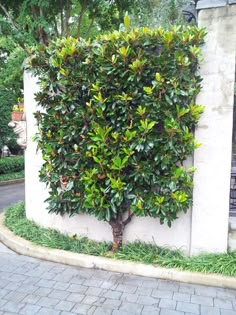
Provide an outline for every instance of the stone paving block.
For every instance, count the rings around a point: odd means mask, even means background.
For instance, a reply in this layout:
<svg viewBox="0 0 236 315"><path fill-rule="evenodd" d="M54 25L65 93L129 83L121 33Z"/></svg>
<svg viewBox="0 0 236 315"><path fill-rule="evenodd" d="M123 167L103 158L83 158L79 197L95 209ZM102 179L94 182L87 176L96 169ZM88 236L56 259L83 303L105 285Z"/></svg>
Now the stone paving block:
<svg viewBox="0 0 236 315"><path fill-rule="evenodd" d="M154 297L161 298L172 299L173 297L173 291L163 290L158 289L154 289L152 292L152 296Z"/></svg>
<svg viewBox="0 0 236 315"><path fill-rule="evenodd" d="M201 295L197 296L198 295L192 295L191 298L191 303L205 305L209 306L213 306L213 298L211 297L199 296Z"/></svg>
<svg viewBox="0 0 236 315"><path fill-rule="evenodd" d="M112 313L112 315L137 315L134 313L132 313L128 311L126 312L127 311L118 310L114 310Z"/></svg>
<svg viewBox="0 0 236 315"><path fill-rule="evenodd" d="M36 277L28 277L25 281L24 280L22 284L29 285L35 285L38 281L39 283L40 278Z"/></svg>
<svg viewBox="0 0 236 315"><path fill-rule="evenodd" d="M38 315L59 315L61 311L60 310L56 310L52 308L48 308L42 307L44 308L41 308L37 314Z"/></svg>
<svg viewBox="0 0 236 315"><path fill-rule="evenodd" d="M73 275L62 274L58 274L54 277L53 281L54 279L54 281L65 282L65 283L70 282L70 281L73 277Z"/></svg>
<svg viewBox="0 0 236 315"><path fill-rule="evenodd" d="M101 286L103 282L102 280L98 280L88 279L84 281L83 284L84 286L91 287L101 287Z"/></svg>
<svg viewBox="0 0 236 315"><path fill-rule="evenodd" d="M185 315L185 313L181 311L171 310L166 309L162 309L160 312L160 315Z"/></svg>
<svg viewBox="0 0 236 315"><path fill-rule="evenodd" d="M217 288L213 287L200 286L196 286L195 291L195 295L197 295L209 297L216 297L217 295Z"/></svg>
<svg viewBox="0 0 236 315"><path fill-rule="evenodd" d="M26 305L23 303L19 303L8 301L7 303L2 306L1 305L1 310L6 312L19 313L19 311Z"/></svg>
<svg viewBox="0 0 236 315"><path fill-rule="evenodd" d="M119 310L128 312L130 313L141 314L143 307L143 305L140 305L135 303L125 302L123 301L119 309Z"/></svg>
<svg viewBox="0 0 236 315"><path fill-rule="evenodd" d="M66 298L71 294L67 291L55 289L53 289L48 296L49 297L50 297L62 300L66 300Z"/></svg>
<svg viewBox="0 0 236 315"><path fill-rule="evenodd" d="M109 278L108 280L114 282L118 283L122 283L123 279L123 274L119 273L112 273Z"/></svg>
<svg viewBox="0 0 236 315"><path fill-rule="evenodd" d="M236 299L232 301L234 311L235 310L236 310Z"/></svg>
<svg viewBox="0 0 236 315"><path fill-rule="evenodd" d="M74 313L82 315L87 315L89 311L89 310L91 307L91 305L81 304L82 303L78 303L72 308L71 312Z"/></svg>
<svg viewBox="0 0 236 315"><path fill-rule="evenodd" d="M41 279L37 284L37 286L47 288L51 288L55 285L56 281L51 280Z"/></svg>
<svg viewBox="0 0 236 315"><path fill-rule="evenodd" d="M86 295L82 301L83 304L87 304L92 305L98 301L99 299L100 298L96 296L92 296Z"/></svg>
<svg viewBox="0 0 236 315"><path fill-rule="evenodd" d="M70 292L77 293L85 293L86 290L87 292L88 287L86 286L74 284L71 284L66 290Z"/></svg>
<svg viewBox="0 0 236 315"><path fill-rule="evenodd" d="M175 300L167 299L161 299L159 305L160 308L165 308L174 310L176 307L177 302Z"/></svg>
<svg viewBox="0 0 236 315"><path fill-rule="evenodd" d="M191 295L186 293L176 292L174 292L173 299L177 301L188 302L190 302L190 299Z"/></svg>
<svg viewBox="0 0 236 315"><path fill-rule="evenodd" d="M0 271L7 272L14 272L14 271L16 268L16 266L8 265L0 265Z"/></svg>
<svg viewBox="0 0 236 315"><path fill-rule="evenodd" d="M154 305L158 306L159 304L160 299L158 298L156 298L148 296L139 296L136 302L137 304L148 305Z"/></svg>
<svg viewBox="0 0 236 315"><path fill-rule="evenodd" d="M203 305L199 308L201 308L201 314L204 315L220 315L220 311L219 308L208 306L203 306Z"/></svg>
<svg viewBox="0 0 236 315"><path fill-rule="evenodd" d="M0 307L1 307L8 302L8 301L4 299L0 299Z"/></svg>
<svg viewBox="0 0 236 315"><path fill-rule="evenodd" d="M109 290L102 295L102 296L106 298L114 299L118 299L116 300L120 299L120 298L122 294L122 292L118 291ZM85 293L87 294L89 290L88 288L88 291Z"/></svg>
<svg viewBox="0 0 236 315"><path fill-rule="evenodd" d="M89 279L94 275L94 271L92 269L86 268L79 268L77 275L83 278Z"/></svg>
<svg viewBox="0 0 236 315"><path fill-rule="evenodd" d="M65 311L63 311L59 314L62 315L76 315L76 313L69 312Z"/></svg>
<svg viewBox="0 0 236 315"><path fill-rule="evenodd" d="M43 307L51 307L57 305L59 303L59 299L45 297L41 297L37 303L37 305L39 305Z"/></svg>
<svg viewBox="0 0 236 315"><path fill-rule="evenodd" d="M91 279L102 280L102 281L107 280L111 277L111 272L103 270L97 269L91 269L92 272ZM115 274L114 272L113 274Z"/></svg>
<svg viewBox="0 0 236 315"><path fill-rule="evenodd" d="M218 298L229 299L236 299L236 297L234 293L225 291L226 290L220 291L217 290L217 296Z"/></svg>
<svg viewBox="0 0 236 315"><path fill-rule="evenodd" d="M22 301L22 303L36 304L40 298L41 297L33 294L30 294L26 296Z"/></svg>
<svg viewBox="0 0 236 315"><path fill-rule="evenodd" d="M106 299L107 298L101 297L97 297L97 300L93 305L97 307L103 306Z"/></svg>
<svg viewBox="0 0 236 315"><path fill-rule="evenodd" d="M221 315L236 315L236 311L228 310L226 310L222 309L221 311Z"/></svg>
<svg viewBox="0 0 236 315"><path fill-rule="evenodd" d="M59 264L57 265L52 266L52 269L51 267L50 272L54 273L55 274L60 274L64 272L66 268L64 265L59 266L61 265Z"/></svg>
<svg viewBox="0 0 236 315"><path fill-rule="evenodd" d="M136 289L137 291L137 286L128 285L124 284L119 284L116 289L118 291L129 293L135 293Z"/></svg>
<svg viewBox="0 0 236 315"><path fill-rule="evenodd" d="M42 279L49 280L53 280L54 277L55 279L55 274L48 271L47 271L43 273L40 278Z"/></svg>
<svg viewBox="0 0 236 315"><path fill-rule="evenodd" d="M10 291L12 292L10 292L3 298L9 301L16 302L16 303L20 302L25 298L27 294L26 293L14 292Z"/></svg>
<svg viewBox="0 0 236 315"><path fill-rule="evenodd" d="M137 278L136 276L136 278L129 276L124 276L121 282L119 283L130 285L137 286L141 286L143 282L143 278L142 280L141 277Z"/></svg>
<svg viewBox="0 0 236 315"><path fill-rule="evenodd" d="M78 277L72 277L72 280L71 278L70 283L79 284L81 284L87 279L82 277L76 276Z"/></svg>
<svg viewBox="0 0 236 315"><path fill-rule="evenodd" d="M104 289L93 287L89 287L86 292L86 295L90 295L97 296L104 295L101 293L105 290ZM113 292L112 290L111 292Z"/></svg>
<svg viewBox="0 0 236 315"><path fill-rule="evenodd" d="M0 285L0 289L5 287L5 286L10 282L1 278Z"/></svg>
<svg viewBox="0 0 236 315"><path fill-rule="evenodd" d="M122 302L120 300L112 299L106 299L103 304L104 307L114 309L118 309L120 306Z"/></svg>
<svg viewBox="0 0 236 315"><path fill-rule="evenodd" d="M141 314L144 315L158 315L160 312L160 308L153 306L144 306L144 307Z"/></svg>
<svg viewBox="0 0 236 315"><path fill-rule="evenodd" d="M9 278L10 281L14 282L18 282L25 281L27 278L27 276L13 273Z"/></svg>
<svg viewBox="0 0 236 315"><path fill-rule="evenodd" d="M20 310L19 314L26 315L34 315L39 311L41 307L40 306L27 304L27 305Z"/></svg>
<svg viewBox="0 0 236 315"><path fill-rule="evenodd" d="M75 303L74 302L66 301L61 301L55 306L55 310L56 309L63 311L71 311L71 310L75 305Z"/></svg>
<svg viewBox="0 0 236 315"><path fill-rule="evenodd" d="M175 282L163 280L160 280L158 285L158 289L165 290L176 291L176 293L179 289L179 284Z"/></svg>
<svg viewBox="0 0 236 315"><path fill-rule="evenodd" d="M136 302L139 296L139 295L135 293L136 294L124 293L122 294L120 299L123 301L132 302Z"/></svg>
<svg viewBox="0 0 236 315"><path fill-rule="evenodd" d="M48 288L46 288L40 287L42 288L38 288L34 293L34 294L42 297L44 296L48 296L50 293L51 291L52 293L52 289Z"/></svg>
<svg viewBox="0 0 236 315"><path fill-rule="evenodd" d="M147 288L152 288L154 289L158 287L159 281L155 279L145 280L145 278L142 284L142 287Z"/></svg>
<svg viewBox="0 0 236 315"><path fill-rule="evenodd" d="M233 306L232 301L224 299L216 298L214 300L214 306L217 307L224 309L227 309L232 310L233 308Z"/></svg>
<svg viewBox="0 0 236 315"><path fill-rule="evenodd" d="M34 270L30 270L25 273L25 275L29 276L29 277L33 276L31 277L39 277L40 279L41 275L46 271L44 270L39 270L41 269L37 270L36 269Z"/></svg>
<svg viewBox="0 0 236 315"><path fill-rule="evenodd" d="M30 293L34 293L38 288L37 286L27 284L23 284L17 288L16 291L19 292L30 294Z"/></svg>
<svg viewBox="0 0 236 315"><path fill-rule="evenodd" d="M0 300L2 298L10 292L9 290L4 289L0 289Z"/></svg>
<svg viewBox="0 0 236 315"><path fill-rule="evenodd" d="M67 289L70 285L70 283L58 282L55 283L53 288L55 289L62 290L67 290Z"/></svg>
<svg viewBox="0 0 236 315"><path fill-rule="evenodd" d="M20 284L18 283L13 282L9 282L7 286L5 286L6 291L7 290L14 291L19 288Z"/></svg>
<svg viewBox="0 0 236 315"><path fill-rule="evenodd" d="M138 287L136 291L136 294L146 296L151 296L153 288L152 290L152 288Z"/></svg>
<svg viewBox="0 0 236 315"><path fill-rule="evenodd" d="M188 284L184 284L186 283L182 284L182 282L179 286L179 292L181 293L194 294L195 290L194 289L194 285Z"/></svg>
<svg viewBox="0 0 236 315"><path fill-rule="evenodd" d="M112 309L110 309L102 307L98 307L93 314L94 315L108 315L113 314L112 311Z"/></svg>
<svg viewBox="0 0 236 315"><path fill-rule="evenodd" d="M118 284L116 281L108 280L109 281L104 281L102 285L101 284L101 288L105 289L109 289L114 290L117 288Z"/></svg>
<svg viewBox="0 0 236 315"><path fill-rule="evenodd" d="M71 293L67 298L66 300L73 302L78 303L82 301L84 299L85 295L76 293Z"/></svg>
<svg viewBox="0 0 236 315"><path fill-rule="evenodd" d="M198 304L194 304L185 302L177 302L177 305L176 310L178 311L187 312L195 314L200 314L200 306Z"/></svg>

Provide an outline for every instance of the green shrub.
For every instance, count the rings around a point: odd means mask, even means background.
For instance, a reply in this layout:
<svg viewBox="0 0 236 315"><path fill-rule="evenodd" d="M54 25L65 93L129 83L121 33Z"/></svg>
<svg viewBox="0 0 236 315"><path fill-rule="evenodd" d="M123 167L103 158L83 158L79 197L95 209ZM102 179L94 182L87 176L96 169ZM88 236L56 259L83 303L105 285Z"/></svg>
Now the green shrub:
<svg viewBox="0 0 236 315"><path fill-rule="evenodd" d="M24 157L22 156L19 156L15 157L8 157L0 159L0 174L5 174L17 172L23 170L24 170Z"/></svg>
<svg viewBox="0 0 236 315"><path fill-rule="evenodd" d="M203 107L195 104L195 98L199 91L201 79L197 72L198 58L205 31L194 27L181 28L175 27L168 32L160 28L153 30L145 28L122 32L115 32L102 36L91 42L68 38L53 42L47 47L40 46L31 61L31 65L39 77L41 89L36 98L45 111L36 113L40 132L35 138L43 154L44 162L41 172L41 179L49 184L50 196L48 200L50 212L70 214L84 212L94 215L99 219L109 222L113 231L114 249L120 246L124 227L131 219L133 215L159 217L161 223L166 223L170 226L181 211L186 212L192 201L192 184L193 168L186 169L182 166L187 157L192 154L197 145L192 132L203 111ZM126 17L125 23L128 28L129 22Z"/></svg>

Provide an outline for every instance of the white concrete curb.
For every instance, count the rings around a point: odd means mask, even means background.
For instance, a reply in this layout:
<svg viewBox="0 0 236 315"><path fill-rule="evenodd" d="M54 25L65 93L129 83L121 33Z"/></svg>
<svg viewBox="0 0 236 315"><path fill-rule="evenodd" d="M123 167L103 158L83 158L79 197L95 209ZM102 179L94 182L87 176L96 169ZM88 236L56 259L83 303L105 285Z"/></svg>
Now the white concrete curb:
<svg viewBox="0 0 236 315"><path fill-rule="evenodd" d="M62 250L52 249L47 248L35 245L32 243L24 239L13 234L4 224L4 212L0 216L0 241L7 246L7 247L20 254L54 262L80 267L93 268L97 268L111 271L131 274L156 278L195 284L215 286L227 288L236 289L236 277L230 277L222 276L215 274L210 274L194 273L186 271L180 271L176 269L167 269L139 263L116 260L106 258L74 253Z"/></svg>

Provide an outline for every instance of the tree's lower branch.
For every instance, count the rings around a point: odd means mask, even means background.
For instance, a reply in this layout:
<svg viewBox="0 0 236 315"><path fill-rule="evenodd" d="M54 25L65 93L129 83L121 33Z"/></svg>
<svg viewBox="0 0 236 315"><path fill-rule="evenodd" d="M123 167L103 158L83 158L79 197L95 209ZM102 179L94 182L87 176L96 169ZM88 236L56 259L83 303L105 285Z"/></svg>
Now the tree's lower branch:
<svg viewBox="0 0 236 315"><path fill-rule="evenodd" d="M124 227L125 226L129 223L130 223L132 218L134 215L134 213L131 213L129 210L129 213L128 218L124 221L123 222Z"/></svg>

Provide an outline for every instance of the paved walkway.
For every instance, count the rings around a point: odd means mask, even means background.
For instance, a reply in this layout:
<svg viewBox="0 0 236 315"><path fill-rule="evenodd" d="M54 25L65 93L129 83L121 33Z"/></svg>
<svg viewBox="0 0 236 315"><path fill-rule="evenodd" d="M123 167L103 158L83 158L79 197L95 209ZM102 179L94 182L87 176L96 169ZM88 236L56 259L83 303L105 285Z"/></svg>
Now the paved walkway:
<svg viewBox="0 0 236 315"><path fill-rule="evenodd" d="M44 261L15 254L6 248L0 242L0 315L11 315L15 314L30 315L73 315L77 314L84 315L133 315L137 314L148 315L189 315L193 314L210 315L236 315L236 290L232 290L213 287L206 287L198 285L192 285L149 278L91 269L79 268Z"/></svg>
<svg viewBox="0 0 236 315"><path fill-rule="evenodd" d="M19 201L24 200L25 196L25 184L23 183L16 183L18 184L13 184L4 186L0 186L0 212L6 207Z"/></svg>

